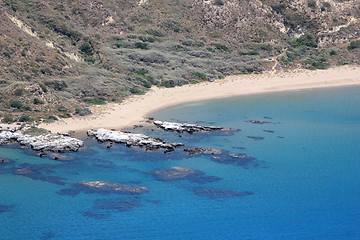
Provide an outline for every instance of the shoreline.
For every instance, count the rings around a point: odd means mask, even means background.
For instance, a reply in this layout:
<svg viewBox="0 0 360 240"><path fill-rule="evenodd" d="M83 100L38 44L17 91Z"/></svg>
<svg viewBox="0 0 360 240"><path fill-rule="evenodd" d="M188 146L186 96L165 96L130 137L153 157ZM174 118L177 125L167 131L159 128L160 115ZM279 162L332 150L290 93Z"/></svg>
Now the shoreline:
<svg viewBox="0 0 360 240"><path fill-rule="evenodd" d="M310 89L347 86L356 85L360 85L360 68L352 66L345 66L332 68L325 70L300 70L288 72L258 74L229 76L224 79L211 82L203 82L193 85L190 84L179 87L169 88L164 88L152 87L145 95L133 95L129 97L121 104L110 103L104 106L92 106L93 114L88 116L67 119L63 119L53 123L39 125L39 127L49 130L53 133L59 132L63 133L72 130L78 132L84 132L90 129L105 128L118 130L131 127L137 124L144 124L145 118L154 112L173 106L187 103L214 99L227 98L244 95L258 94L276 92L281 92Z"/></svg>

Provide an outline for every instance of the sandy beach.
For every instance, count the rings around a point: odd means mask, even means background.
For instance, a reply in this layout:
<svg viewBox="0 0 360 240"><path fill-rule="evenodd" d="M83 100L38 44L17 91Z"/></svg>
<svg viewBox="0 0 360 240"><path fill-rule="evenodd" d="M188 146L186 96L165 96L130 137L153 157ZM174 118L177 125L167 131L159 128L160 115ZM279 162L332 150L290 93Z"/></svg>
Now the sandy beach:
<svg viewBox="0 0 360 240"><path fill-rule="evenodd" d="M41 124L40 127L47 129L53 132L84 131L97 128L120 129L142 123L146 117L150 116L152 112L164 108L189 102L244 95L308 89L330 87L334 87L354 85L360 85L360 68L347 66L333 68L326 70L319 70L313 71L305 70L301 70L289 72L268 73L253 75L247 75L229 76L224 79L211 82L205 82L193 85L188 85L172 88L163 88L153 87L144 95L136 95L130 97L120 104L109 104L105 106L92 106L94 114L84 117L79 117L61 120L50 124Z"/></svg>

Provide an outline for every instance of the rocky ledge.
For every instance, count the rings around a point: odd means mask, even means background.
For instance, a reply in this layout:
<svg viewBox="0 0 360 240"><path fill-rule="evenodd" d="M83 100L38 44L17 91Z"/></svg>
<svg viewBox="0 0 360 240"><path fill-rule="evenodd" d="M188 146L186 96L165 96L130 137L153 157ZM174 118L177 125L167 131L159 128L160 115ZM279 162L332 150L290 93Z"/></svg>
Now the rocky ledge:
<svg viewBox="0 0 360 240"><path fill-rule="evenodd" d="M12 142L17 142L24 146L31 147L33 150L38 151L63 152L68 151L76 151L85 144L79 139L58 135L47 134L41 135L31 135L18 132L2 131L0 134L0 145L5 144Z"/></svg>
<svg viewBox="0 0 360 240"><path fill-rule="evenodd" d="M96 130L88 130L87 135L93 137L95 137L98 141L103 142L114 142L124 144L130 147L145 147L148 151L161 149L172 150L178 147L185 146L181 143L169 143L164 140L160 138L151 137L143 134L139 134L129 133L119 131L115 131L104 129L98 129Z"/></svg>
<svg viewBox="0 0 360 240"><path fill-rule="evenodd" d="M170 122L160 121L154 121L153 123L160 128L161 128L167 131L172 131L180 133L185 132L191 133L198 132L205 132L221 130L223 129L223 127L213 126L204 126L195 124L183 123Z"/></svg>

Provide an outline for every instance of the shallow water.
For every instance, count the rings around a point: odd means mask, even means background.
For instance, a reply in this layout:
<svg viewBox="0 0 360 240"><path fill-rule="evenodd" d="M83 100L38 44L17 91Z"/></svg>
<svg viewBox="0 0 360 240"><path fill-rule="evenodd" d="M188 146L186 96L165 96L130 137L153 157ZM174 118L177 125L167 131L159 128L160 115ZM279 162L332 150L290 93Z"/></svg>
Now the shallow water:
<svg viewBox="0 0 360 240"><path fill-rule="evenodd" d="M175 153L149 152L117 145L109 149L93 140L86 140L86 148L76 153L67 153L73 160L61 162L35 156L31 151L12 146L0 147L0 157L14 160L11 164L0 165L0 239L306 239L360 239L360 156L360 93L360 87L350 87L256 95L186 104L157 112L152 116L159 120L178 121L217 125L239 130L228 133L220 132L193 134L182 134L167 132L154 128L132 130L173 141L182 142L189 146L208 147L223 150L223 157L228 157L226 162L215 161L212 155L187 156L178 148ZM76 189L76 182L97 180L149 187L149 192L139 195L132 195L82 191L75 194L64 194L66 189ZM188 167L203 172L201 180L186 179L175 181L158 181L150 172L175 166ZM229 157L229 153L243 153L252 158L248 161L238 162L236 158ZM33 172L27 176L14 174L16 169L27 167ZM202 189L214 189L213 194L200 194ZM249 120L262 120L264 124L253 124Z"/></svg>

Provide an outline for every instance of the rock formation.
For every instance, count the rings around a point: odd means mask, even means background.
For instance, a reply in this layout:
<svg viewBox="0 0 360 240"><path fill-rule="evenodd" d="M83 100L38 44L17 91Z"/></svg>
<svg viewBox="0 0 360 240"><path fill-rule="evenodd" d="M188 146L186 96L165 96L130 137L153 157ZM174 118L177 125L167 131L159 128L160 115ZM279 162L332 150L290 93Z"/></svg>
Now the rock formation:
<svg viewBox="0 0 360 240"><path fill-rule="evenodd" d="M22 145L29 147L36 151L44 151L59 152L72 151L76 151L85 144L79 139L58 135L47 134L35 136L27 134L16 132L2 131L0 134L0 145L9 143L14 141L18 142Z"/></svg>
<svg viewBox="0 0 360 240"><path fill-rule="evenodd" d="M147 151L162 149L173 150L178 147L185 146L181 143L169 143L164 140L160 138L151 137L143 134L126 133L126 132L108 130L106 129L99 129L97 130L90 130L87 132L88 136L95 137L98 141L103 142L108 142L106 141L124 144L130 147L145 147Z"/></svg>
<svg viewBox="0 0 360 240"><path fill-rule="evenodd" d="M167 131L172 131L180 133L185 132L191 133L198 132L207 132L211 131L222 130L223 128L224 127L212 126L204 126L195 124L183 123L170 122L160 121L154 121L154 124L160 128L161 128Z"/></svg>

